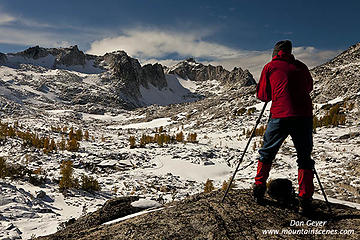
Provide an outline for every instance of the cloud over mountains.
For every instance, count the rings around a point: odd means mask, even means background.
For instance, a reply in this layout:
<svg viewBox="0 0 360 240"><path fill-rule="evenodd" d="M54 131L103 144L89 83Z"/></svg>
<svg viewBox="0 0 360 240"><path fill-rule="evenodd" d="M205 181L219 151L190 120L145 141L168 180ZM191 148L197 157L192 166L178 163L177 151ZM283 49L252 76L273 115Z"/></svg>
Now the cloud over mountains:
<svg viewBox="0 0 360 240"><path fill-rule="evenodd" d="M139 58L143 63L154 62L159 62L166 65L170 65L177 62L181 59L188 57L193 57L203 60L201 62L221 65L230 70L235 67L240 67L249 69L257 80L264 65L271 60L271 49L260 51L251 51L233 48L217 43L204 40L210 35L215 33L208 31L195 31L183 32L154 29L131 29L116 37L106 38L93 42L88 52L92 54L99 55L118 50L124 50L132 56ZM310 46L294 47L293 52L296 58L305 62L310 68L325 62L338 54L340 51L324 50L320 50Z"/></svg>

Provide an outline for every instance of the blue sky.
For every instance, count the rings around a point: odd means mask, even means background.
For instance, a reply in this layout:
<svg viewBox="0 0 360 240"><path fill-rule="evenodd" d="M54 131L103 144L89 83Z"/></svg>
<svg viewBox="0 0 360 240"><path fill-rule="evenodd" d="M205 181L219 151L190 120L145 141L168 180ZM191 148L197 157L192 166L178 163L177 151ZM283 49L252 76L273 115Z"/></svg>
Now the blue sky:
<svg viewBox="0 0 360 240"><path fill-rule="evenodd" d="M0 52L14 52L23 50L30 46L38 45L48 47L68 46L77 44L82 51L102 56L106 52L121 49L138 58L142 63L159 61L169 66L180 59L192 56L205 63L220 64L229 69L235 66L246 68L257 74L262 64L268 61L274 43L279 40L288 39L293 40L295 56L307 63L310 67L326 61L355 43L359 42L360 37L359 24L360 1L353 0L333 1L281 1L237 0L220 1L208 0L177 1L167 0L136 0L128 1L104 0L100 1L82 0L73 1L17 0L1 0L0 5Z"/></svg>

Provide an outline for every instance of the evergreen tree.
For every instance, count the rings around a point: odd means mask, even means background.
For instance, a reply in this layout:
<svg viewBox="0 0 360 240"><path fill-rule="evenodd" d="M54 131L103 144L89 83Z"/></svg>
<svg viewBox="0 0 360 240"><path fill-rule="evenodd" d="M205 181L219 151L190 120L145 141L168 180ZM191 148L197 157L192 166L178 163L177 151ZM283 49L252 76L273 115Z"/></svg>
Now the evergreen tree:
<svg viewBox="0 0 360 240"><path fill-rule="evenodd" d="M209 179L208 178L204 186L204 191L205 193L209 193L215 189L214 184L213 186L213 181Z"/></svg>
<svg viewBox="0 0 360 240"><path fill-rule="evenodd" d="M89 133L87 129L84 134L84 137L85 141L89 141Z"/></svg>
<svg viewBox="0 0 360 240"><path fill-rule="evenodd" d="M77 129L79 130L76 130L76 140L78 141L82 141L83 137L83 134L81 129Z"/></svg>
<svg viewBox="0 0 360 240"><path fill-rule="evenodd" d="M182 131L176 134L176 141L179 142L183 142L184 140L184 135Z"/></svg>
<svg viewBox="0 0 360 240"><path fill-rule="evenodd" d="M136 140L134 136L130 136L129 138L130 148L135 148L135 146Z"/></svg>
<svg viewBox="0 0 360 240"><path fill-rule="evenodd" d="M77 138L71 138L73 139L69 139L67 142L66 150L67 149L69 151L70 151L74 152L79 150L80 145L76 139Z"/></svg>
<svg viewBox="0 0 360 240"><path fill-rule="evenodd" d="M95 178L86 176L87 175L82 175L81 180L82 181L81 188L82 189L86 191L100 191L100 186L98 182Z"/></svg>
<svg viewBox="0 0 360 240"><path fill-rule="evenodd" d="M140 143L139 146L141 147L145 147L146 143L147 143L146 140L146 136L144 133L140 139Z"/></svg>
<svg viewBox="0 0 360 240"><path fill-rule="evenodd" d="M8 176L8 167L7 167L5 159L2 157L0 157L0 178L4 178Z"/></svg>
<svg viewBox="0 0 360 240"><path fill-rule="evenodd" d="M69 139L71 140L75 138L74 128L72 127L71 126L68 136L69 134Z"/></svg>
<svg viewBox="0 0 360 240"><path fill-rule="evenodd" d="M59 150L64 151L66 148L66 142L64 138L62 138L62 140L58 142L58 145L57 146Z"/></svg>
<svg viewBox="0 0 360 240"><path fill-rule="evenodd" d="M230 183L232 176L231 178L230 176L228 181L223 180L225 181L223 182L221 190L226 191L227 188L229 183ZM236 187L235 181L234 179L230 187L230 190Z"/></svg>
<svg viewBox="0 0 360 240"><path fill-rule="evenodd" d="M59 184L60 190L68 189L74 187L73 169L73 165L72 161L68 160L67 161L63 161L60 167L60 174L61 176Z"/></svg>

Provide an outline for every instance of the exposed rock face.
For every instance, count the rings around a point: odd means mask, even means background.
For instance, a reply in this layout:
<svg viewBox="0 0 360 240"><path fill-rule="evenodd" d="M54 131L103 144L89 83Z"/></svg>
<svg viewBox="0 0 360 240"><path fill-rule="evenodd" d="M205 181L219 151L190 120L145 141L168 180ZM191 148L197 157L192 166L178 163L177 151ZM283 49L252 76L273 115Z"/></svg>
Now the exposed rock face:
<svg viewBox="0 0 360 240"><path fill-rule="evenodd" d="M72 230L76 231L88 229L92 227L100 225L103 223L141 211L143 209L131 206L131 202L137 201L140 198L135 196L131 196L129 197L123 197L110 200L105 203L103 207L92 213L86 216L80 218L76 221L72 220L69 222L65 223L67 232Z"/></svg>
<svg viewBox="0 0 360 240"><path fill-rule="evenodd" d="M78 49L77 45L76 45L69 48L64 48L57 54L56 59L54 65L55 69L58 64L59 64L67 66L82 65L84 65L86 57L84 53Z"/></svg>
<svg viewBox="0 0 360 240"><path fill-rule="evenodd" d="M166 83L164 72L162 66L159 64L157 63L153 65L149 64L145 65L142 69L143 71L143 85L148 88L148 87L147 83L151 83L153 86L157 86L160 89L167 87L167 81Z"/></svg>
<svg viewBox="0 0 360 240"><path fill-rule="evenodd" d="M112 73L112 80L116 89L120 94L120 91L126 91L126 89L131 90L134 97L135 98L141 97L138 87L140 83L140 79L141 65L137 60L130 57L123 51L119 51L115 53L108 53L104 55L104 61L109 67Z"/></svg>
<svg viewBox="0 0 360 240"><path fill-rule="evenodd" d="M116 77L125 81L125 83L131 84L134 83L138 86L140 84L145 87L149 89L149 83L156 87L160 89L167 86L167 84L162 66L159 64L153 64L155 65L148 64L142 67L137 59L132 58L127 55L125 51L117 51L119 52L104 54L104 60L109 66L112 71Z"/></svg>
<svg viewBox="0 0 360 240"><path fill-rule="evenodd" d="M357 43L330 61L311 70L313 76L315 81L315 89L313 95L316 101L321 102L325 102L329 100L340 96L343 97L347 97L352 96L360 91L360 43Z"/></svg>
<svg viewBox="0 0 360 240"><path fill-rule="evenodd" d="M0 65L5 64L7 59L6 55L0 52Z"/></svg>
<svg viewBox="0 0 360 240"><path fill-rule="evenodd" d="M21 56L28 59L32 59L36 60L47 57L47 56L51 55L54 57L54 61L51 66L55 69L61 66L68 66L85 65L87 59L93 58L93 55L86 55L78 49L77 45L66 48L44 48L37 46L28 48L24 51L9 55L17 56ZM49 62L45 64L49 67Z"/></svg>
<svg viewBox="0 0 360 240"><path fill-rule="evenodd" d="M119 91L121 91L133 96L135 98L141 97L140 90L140 85L148 89L150 84L151 84L161 90L163 88L167 86L167 82L161 64L153 64L155 65L148 64L142 67L137 59L132 58L123 51L117 51L117 52L105 54L103 58L105 62L109 67L112 73L114 82Z"/></svg>
<svg viewBox="0 0 360 240"><path fill-rule="evenodd" d="M240 68L235 68L230 72L221 66L214 66L210 65L206 66L200 63L198 63L192 58L190 58L185 61L181 62L173 67L167 69L167 73L172 74L176 74L185 79L189 79L195 81L213 80L215 79L224 83L239 83L243 86L255 85L256 83L253 77L249 71L245 69L245 71Z"/></svg>
<svg viewBox="0 0 360 240"><path fill-rule="evenodd" d="M16 55L21 55L28 58L38 59L44 57L48 56L50 53L47 49L39 47L40 46L34 46L36 47L31 47L22 52L21 52Z"/></svg>
<svg viewBox="0 0 360 240"><path fill-rule="evenodd" d="M330 230L354 229L354 234L346 235L346 239L358 239L360 227L360 211L343 205L332 204L333 214L328 213L325 202L314 200L317 211L309 222L320 221L326 222L321 226L310 226L305 224L309 219L301 216L293 210L281 207L274 200L266 199L267 205L261 206L255 203L250 190L232 190L223 204L220 202L223 195L223 191L218 191L207 194L198 194L181 201L172 203L164 209L142 215L111 225L100 225L90 228L84 228L79 225L77 229L71 226L59 232L39 239L133 239L141 240L146 239L276 239L280 238L293 239L313 239L315 235L317 239L329 239L329 234L283 234L274 235L264 234L263 231L273 229L281 231L285 229L289 231L304 230ZM290 226L293 220L305 222L302 226ZM344 235L331 235L331 239L344 239Z"/></svg>

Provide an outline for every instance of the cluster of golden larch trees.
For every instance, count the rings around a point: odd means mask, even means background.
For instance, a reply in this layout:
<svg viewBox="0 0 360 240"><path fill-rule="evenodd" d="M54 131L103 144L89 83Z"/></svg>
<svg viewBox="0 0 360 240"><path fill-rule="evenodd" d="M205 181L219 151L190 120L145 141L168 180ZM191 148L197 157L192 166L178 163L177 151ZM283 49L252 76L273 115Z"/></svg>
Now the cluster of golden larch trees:
<svg viewBox="0 0 360 240"><path fill-rule="evenodd" d="M139 140L139 147L145 147L147 143L148 144L153 143L157 144L160 146L164 146L162 145L167 144L179 142L183 142L197 143L197 134L195 133L189 133L185 141L185 136L183 132L181 131L177 133L174 135L170 135L165 132L162 126L158 129L156 129L154 136L143 134ZM129 139L130 148L134 148L138 145L136 145L136 141L137 141L135 136L130 136Z"/></svg>

